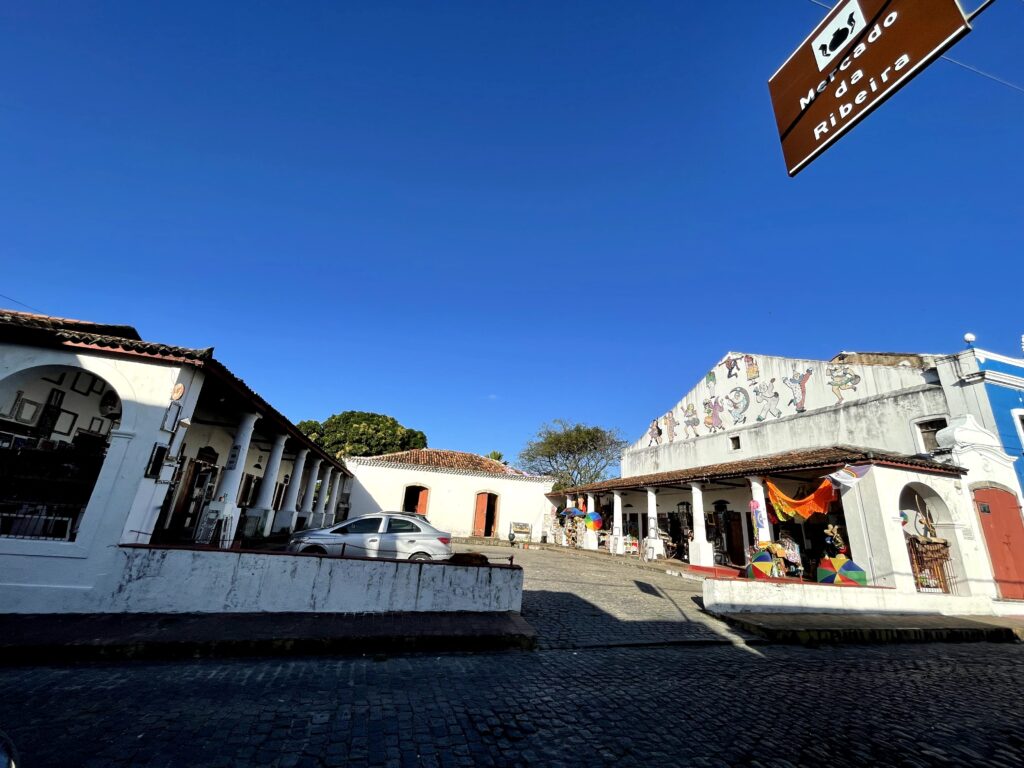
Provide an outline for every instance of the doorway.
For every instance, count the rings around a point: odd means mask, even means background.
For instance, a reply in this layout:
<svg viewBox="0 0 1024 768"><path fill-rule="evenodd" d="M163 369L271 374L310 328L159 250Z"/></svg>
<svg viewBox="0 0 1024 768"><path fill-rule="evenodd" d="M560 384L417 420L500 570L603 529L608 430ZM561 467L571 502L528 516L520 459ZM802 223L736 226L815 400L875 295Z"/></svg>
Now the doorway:
<svg viewBox="0 0 1024 768"><path fill-rule="evenodd" d="M168 505L159 518L150 540L154 544L175 544L188 543L193 540L195 529L202 511L213 498L219 474L218 461L218 452L207 446L199 449L195 458L190 460L182 472L177 494L173 490L167 494Z"/></svg>
<svg viewBox="0 0 1024 768"><path fill-rule="evenodd" d="M1024 565L1020 560L1024 547L1024 522L1021 517L1021 511L1015 494L996 488L974 490L974 496L992 565L993 574L1002 599L1024 600Z"/></svg>
<svg viewBox="0 0 1024 768"><path fill-rule="evenodd" d="M410 485L405 490L402 508L402 511L419 515L426 515L429 495L429 489L423 486L415 485Z"/></svg>
<svg viewBox="0 0 1024 768"><path fill-rule="evenodd" d="M497 529L498 495L493 493L482 492L477 494L474 522L474 536L481 537L492 537L496 535Z"/></svg>

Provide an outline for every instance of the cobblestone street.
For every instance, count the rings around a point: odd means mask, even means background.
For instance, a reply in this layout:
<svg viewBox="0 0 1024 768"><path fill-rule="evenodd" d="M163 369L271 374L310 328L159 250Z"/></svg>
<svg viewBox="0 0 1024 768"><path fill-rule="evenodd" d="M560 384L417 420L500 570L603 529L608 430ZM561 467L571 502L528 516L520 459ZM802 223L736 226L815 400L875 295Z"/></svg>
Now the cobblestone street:
<svg viewBox="0 0 1024 768"><path fill-rule="evenodd" d="M540 649L534 652L340 659L325 658L106 664L0 669L0 727L16 740L24 766L287 766L764 765L1014 766L1024 764L1024 737L1021 732L1024 649L1011 645L909 645L810 649L744 644L739 636L701 613L694 601L699 585L660 573L558 552L515 551L527 573L524 614L540 633Z"/></svg>

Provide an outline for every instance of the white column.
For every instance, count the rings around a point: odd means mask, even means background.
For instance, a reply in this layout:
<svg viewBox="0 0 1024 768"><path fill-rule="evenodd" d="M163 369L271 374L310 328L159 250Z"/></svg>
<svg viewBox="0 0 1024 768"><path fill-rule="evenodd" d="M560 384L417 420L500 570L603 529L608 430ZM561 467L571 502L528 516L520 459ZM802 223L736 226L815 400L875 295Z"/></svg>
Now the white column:
<svg viewBox="0 0 1024 768"><path fill-rule="evenodd" d="M266 467L255 504L254 511L258 511L262 516L260 527L265 537L271 533L274 519L273 504L273 499L285 446L287 435L281 434L276 438L268 459Z"/></svg>
<svg viewBox="0 0 1024 768"><path fill-rule="evenodd" d="M330 494L328 501L328 505L325 511L323 523L324 527L333 525L336 518L336 511L339 497L340 483L342 476L342 471L335 469L333 475L333 481L331 485Z"/></svg>
<svg viewBox="0 0 1024 768"><path fill-rule="evenodd" d="M647 488L647 504L648 534L643 543L644 549L648 556L656 558L665 556L664 546L659 536L657 513L657 497L655 488Z"/></svg>
<svg viewBox="0 0 1024 768"><path fill-rule="evenodd" d="M294 529L297 508L298 494L301 486L302 476L308 449L300 449L296 455L290 475L289 483L286 488L281 508L274 517L273 529L277 531L286 530L290 532Z"/></svg>
<svg viewBox="0 0 1024 768"><path fill-rule="evenodd" d="M620 555L624 554L623 527L623 523L622 516L623 512L622 505L622 491L613 491L613 549L614 554Z"/></svg>
<svg viewBox="0 0 1024 768"><path fill-rule="evenodd" d="M599 538L597 532L584 527L584 539L583 543L584 549L596 551L598 547ZM597 507L595 495L587 493L587 512L597 512Z"/></svg>
<svg viewBox="0 0 1024 768"><path fill-rule="evenodd" d="M220 477L215 495L216 500L221 506L222 527L221 536L221 547L231 547L239 520L240 511L237 505L237 497L242 480L244 476L248 452L255 425L260 416L254 412L243 415L236 431L229 459L234 458L234 464L225 468Z"/></svg>
<svg viewBox="0 0 1024 768"><path fill-rule="evenodd" d="M712 542L707 540L707 533L702 489L699 484L690 484L693 521L693 531L694 537L689 548L691 565L714 567L714 551Z"/></svg>
<svg viewBox="0 0 1024 768"><path fill-rule="evenodd" d="M327 499L334 470L330 465L325 465L322 470L321 475L321 480L312 516L312 521L308 528L319 528L323 527Z"/></svg>
<svg viewBox="0 0 1024 768"><path fill-rule="evenodd" d="M319 469L322 462L322 458L316 457L309 466L306 486L301 505L299 509L299 514L305 517L305 527L309 529L312 515L314 498L316 490L316 486L319 474Z"/></svg>
<svg viewBox="0 0 1024 768"><path fill-rule="evenodd" d="M757 539L758 544L772 542L771 528L767 516L767 510L764 489L760 478L752 477L748 477L751 486L752 496L752 500L757 503L757 508L751 510L755 517L757 523L756 527Z"/></svg>

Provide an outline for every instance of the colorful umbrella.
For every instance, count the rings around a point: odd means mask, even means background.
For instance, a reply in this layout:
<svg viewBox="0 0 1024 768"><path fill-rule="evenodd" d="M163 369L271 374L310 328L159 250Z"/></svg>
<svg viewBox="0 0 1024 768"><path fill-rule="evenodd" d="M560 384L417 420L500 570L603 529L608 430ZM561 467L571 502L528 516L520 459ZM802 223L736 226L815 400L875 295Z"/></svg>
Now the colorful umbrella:
<svg viewBox="0 0 1024 768"><path fill-rule="evenodd" d="M824 558L820 561L817 571L817 581L821 583L844 584L857 584L866 587L866 572L855 563L844 556L840 555L833 558Z"/></svg>
<svg viewBox="0 0 1024 768"><path fill-rule="evenodd" d="M593 531L601 530L603 524L603 520L600 514L596 512L587 513L584 521L587 529Z"/></svg>
<svg viewBox="0 0 1024 768"><path fill-rule="evenodd" d="M756 553L753 557L751 562L747 567L745 573L746 578L753 579L765 579L772 578L772 574L774 562L771 553L762 550Z"/></svg>
<svg viewBox="0 0 1024 768"><path fill-rule="evenodd" d="M562 511L559 515L570 517L581 517L585 515L583 511L577 508L573 507L574 508L568 508Z"/></svg>

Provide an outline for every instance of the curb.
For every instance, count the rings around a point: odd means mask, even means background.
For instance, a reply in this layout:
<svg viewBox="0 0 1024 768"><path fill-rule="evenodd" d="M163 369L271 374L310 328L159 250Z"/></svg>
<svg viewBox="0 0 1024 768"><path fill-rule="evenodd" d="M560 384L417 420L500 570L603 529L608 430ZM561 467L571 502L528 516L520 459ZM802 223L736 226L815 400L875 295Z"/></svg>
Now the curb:
<svg viewBox="0 0 1024 768"><path fill-rule="evenodd" d="M925 643L953 643L976 642L1011 643L1024 642L1024 628L989 625L981 625L974 627L914 627L910 626L874 627L843 627L803 628L799 626L799 614L787 614L793 626L781 628L767 626L755 620L745 619L739 614L710 613L715 617L736 628L752 634L773 644L796 645L813 648L825 645L855 645Z"/></svg>

